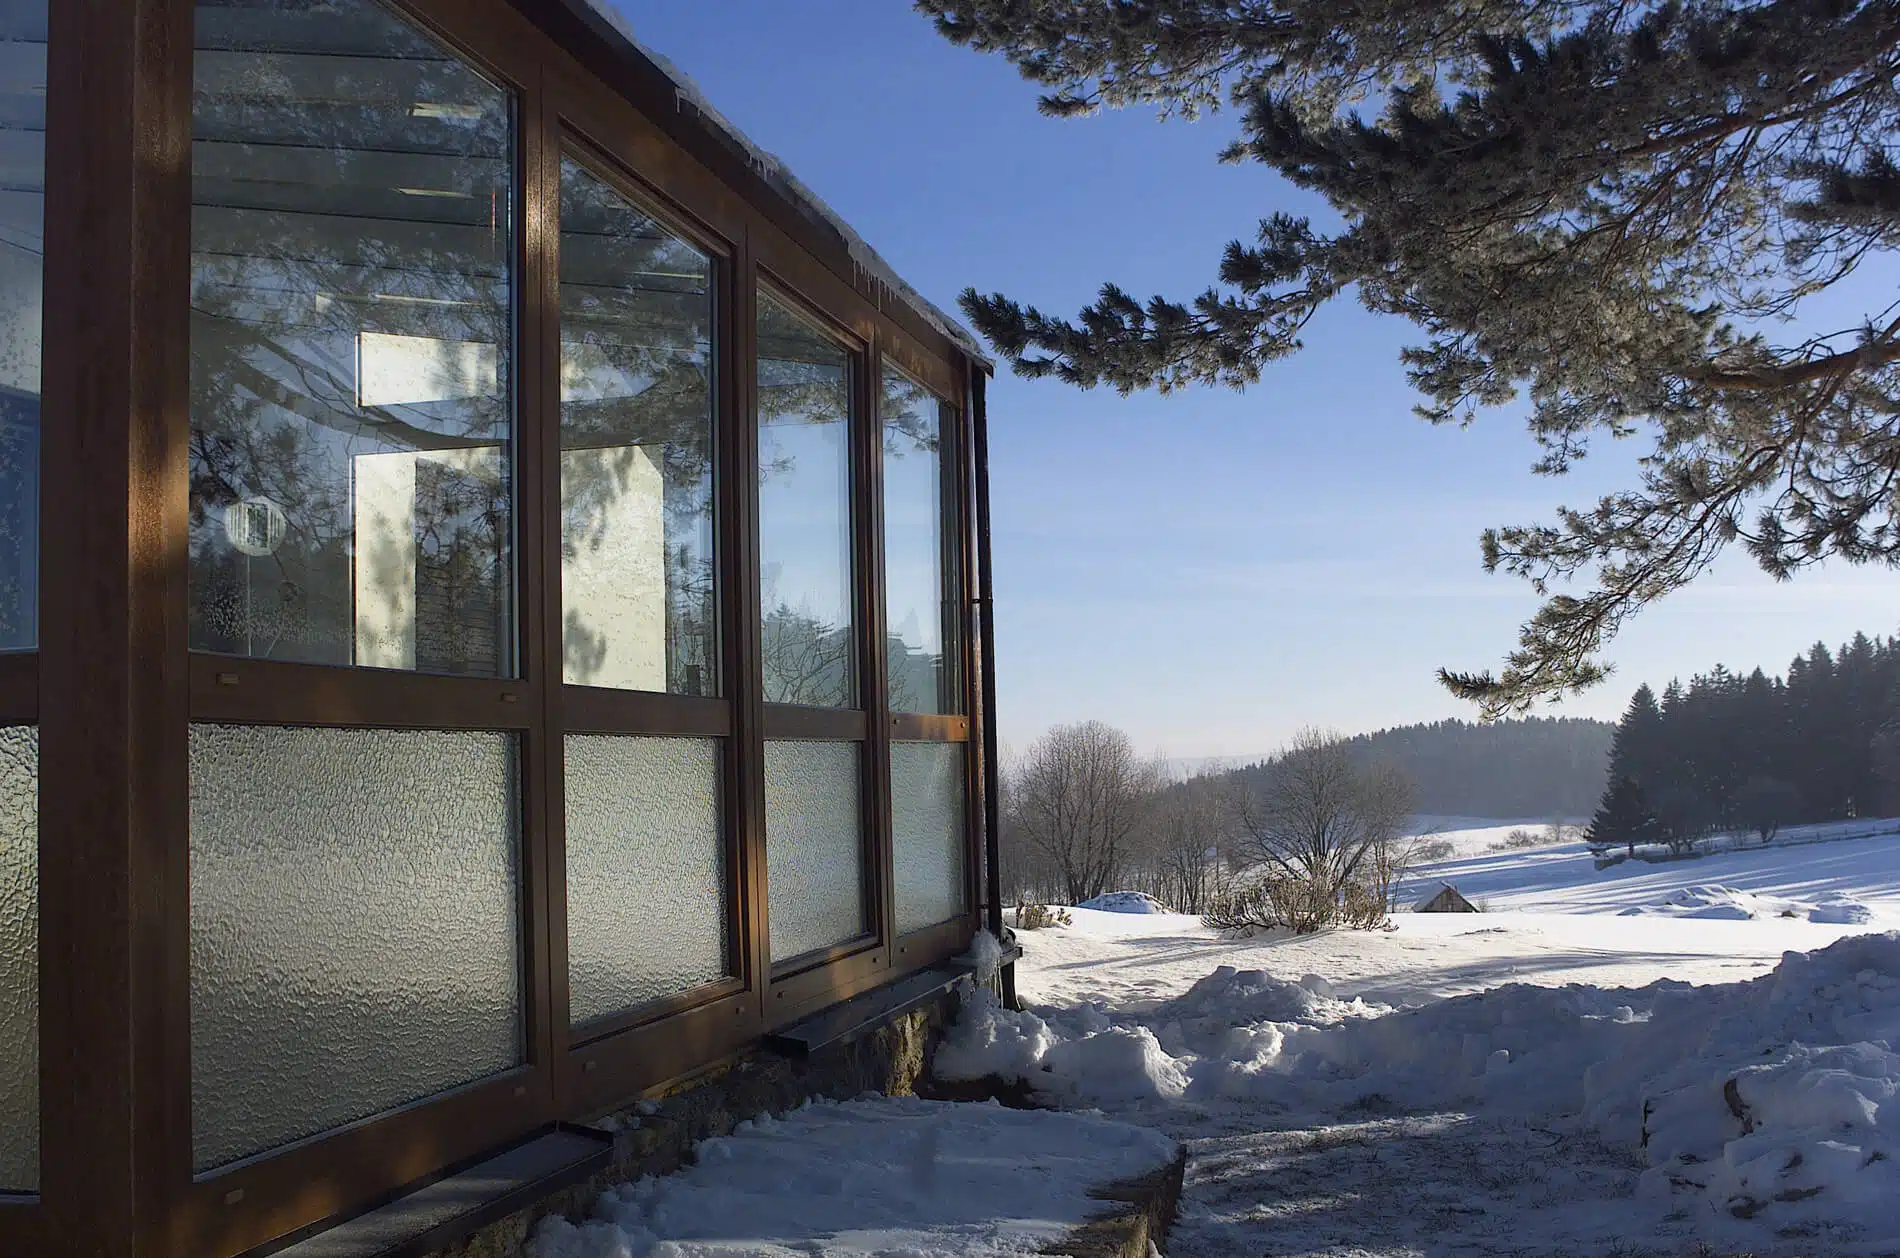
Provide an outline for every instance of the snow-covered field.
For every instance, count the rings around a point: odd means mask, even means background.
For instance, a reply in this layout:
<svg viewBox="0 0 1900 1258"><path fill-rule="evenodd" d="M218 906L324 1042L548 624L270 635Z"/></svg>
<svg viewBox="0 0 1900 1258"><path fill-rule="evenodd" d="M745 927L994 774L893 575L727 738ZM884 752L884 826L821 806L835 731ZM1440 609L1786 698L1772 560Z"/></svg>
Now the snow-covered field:
<svg viewBox="0 0 1900 1258"><path fill-rule="evenodd" d="M1900 884L1900 836L1790 835L1794 842L1665 864L1631 862L1600 871L1581 843L1495 852L1509 825L1447 833L1455 856L1416 872L1416 886L1446 880L1489 910L1481 915L1399 914L1391 931L1222 939L1188 916L1072 910L1073 926L1026 933L1017 982L1032 1014L978 1006L937 1057L944 1075L1015 1074L1059 1101L1149 1123L1191 1144L1189 1188L1170 1258L1252 1255L1742 1255L1900 1254L1900 934Z"/></svg>

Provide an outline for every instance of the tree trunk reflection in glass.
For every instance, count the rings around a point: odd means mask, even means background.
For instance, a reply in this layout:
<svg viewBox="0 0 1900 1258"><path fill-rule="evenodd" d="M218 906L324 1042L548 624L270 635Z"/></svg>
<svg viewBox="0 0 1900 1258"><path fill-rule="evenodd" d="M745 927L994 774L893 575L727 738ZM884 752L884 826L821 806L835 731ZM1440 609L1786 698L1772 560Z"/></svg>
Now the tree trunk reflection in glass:
<svg viewBox="0 0 1900 1258"><path fill-rule="evenodd" d="M944 714L961 712L956 654L959 639L955 535L946 514L955 500L954 489L945 479L951 466L945 456L945 430L939 399L901 373L888 368L883 373L880 408L883 478L889 703L893 712Z"/></svg>
<svg viewBox="0 0 1900 1258"><path fill-rule="evenodd" d="M0 0L0 291L0 650L32 649L37 643L36 613L39 509L38 458L42 363L43 231L47 0Z"/></svg>
<svg viewBox="0 0 1900 1258"><path fill-rule="evenodd" d="M561 202L562 675L568 683L704 696L718 693L713 531L713 289L711 260L571 160L563 160Z"/></svg>
<svg viewBox="0 0 1900 1258"><path fill-rule="evenodd" d="M374 0L199 0L194 63L190 499L190 645L195 649L282 660L494 677L514 674L512 405L513 111L510 97Z"/></svg>
<svg viewBox="0 0 1900 1258"><path fill-rule="evenodd" d="M763 292L758 299L758 407L760 559L764 696L767 702L827 707L852 707L856 702L852 592L850 415L851 352Z"/></svg>

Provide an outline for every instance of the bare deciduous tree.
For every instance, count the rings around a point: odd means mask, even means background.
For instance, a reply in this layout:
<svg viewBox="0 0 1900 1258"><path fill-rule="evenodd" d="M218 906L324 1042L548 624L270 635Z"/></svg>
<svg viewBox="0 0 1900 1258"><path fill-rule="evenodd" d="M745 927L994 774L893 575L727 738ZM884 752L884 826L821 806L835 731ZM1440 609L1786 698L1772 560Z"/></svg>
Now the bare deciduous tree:
<svg viewBox="0 0 1900 1258"><path fill-rule="evenodd" d="M1125 871L1158 784L1155 766L1138 755L1126 734L1097 720L1055 727L1030 747L1015 768L1007 795L1013 831L1046 865L1062 895L1073 905L1112 889Z"/></svg>
<svg viewBox="0 0 1900 1258"><path fill-rule="evenodd" d="M1270 910L1276 919L1233 923L1312 930L1344 918L1358 925L1383 920L1386 899L1402 865L1401 839L1411 808L1412 786L1401 774L1387 767L1360 764L1342 739L1326 732L1307 729L1269 766L1263 781L1237 799L1237 856L1257 869L1272 893L1249 898L1254 907ZM1257 917L1243 905L1230 904L1209 918L1222 925L1234 916Z"/></svg>
<svg viewBox="0 0 1900 1258"><path fill-rule="evenodd" d="M1146 843L1139 855L1139 888L1180 913L1203 913L1225 885L1229 865L1225 850L1231 823L1224 799L1213 780L1203 777L1181 782L1157 792L1151 811Z"/></svg>

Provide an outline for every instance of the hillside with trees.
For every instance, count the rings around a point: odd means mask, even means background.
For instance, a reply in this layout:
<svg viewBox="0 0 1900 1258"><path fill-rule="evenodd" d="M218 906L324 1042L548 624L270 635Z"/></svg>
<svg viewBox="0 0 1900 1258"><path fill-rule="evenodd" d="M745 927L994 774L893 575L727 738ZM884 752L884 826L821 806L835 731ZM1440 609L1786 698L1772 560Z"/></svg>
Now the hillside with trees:
<svg viewBox="0 0 1900 1258"><path fill-rule="evenodd" d="M1604 790L1612 730L1607 722L1575 718L1504 719L1486 724L1453 719L1386 729L1348 739L1345 744L1361 762L1389 765L1413 783L1415 810L1428 815L1509 818L1583 817L1591 814ZM1243 778L1263 777L1263 765L1236 771Z"/></svg>
<svg viewBox="0 0 1900 1258"><path fill-rule="evenodd" d="M1709 833L1752 830L1766 841L1783 825L1888 815L1900 809L1900 638L1878 639L1859 634L1834 653L1820 643L1792 661L1784 677L1769 677L1759 668L1744 677L1719 666L1685 684L1671 680L1659 697L1648 684L1638 688L1614 733L1608 784L1591 828L1598 845L1630 847L1654 841L1684 850Z"/></svg>

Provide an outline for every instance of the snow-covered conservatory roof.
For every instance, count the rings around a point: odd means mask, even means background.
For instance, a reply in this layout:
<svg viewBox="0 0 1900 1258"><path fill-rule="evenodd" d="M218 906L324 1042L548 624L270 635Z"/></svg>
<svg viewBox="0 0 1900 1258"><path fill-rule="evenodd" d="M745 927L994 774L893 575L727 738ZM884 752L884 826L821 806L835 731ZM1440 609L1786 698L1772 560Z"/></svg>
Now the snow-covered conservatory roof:
<svg viewBox="0 0 1900 1258"><path fill-rule="evenodd" d="M663 56L641 43L629 22L611 0L555 0L573 14L638 78L658 78L671 87L673 120L686 127L696 127L738 158L770 192L836 241L860 276L874 285L880 305L901 304L990 370L995 364L972 331L918 293L844 219L773 154L757 145L710 103L694 82ZM655 118L664 126L669 119Z"/></svg>

